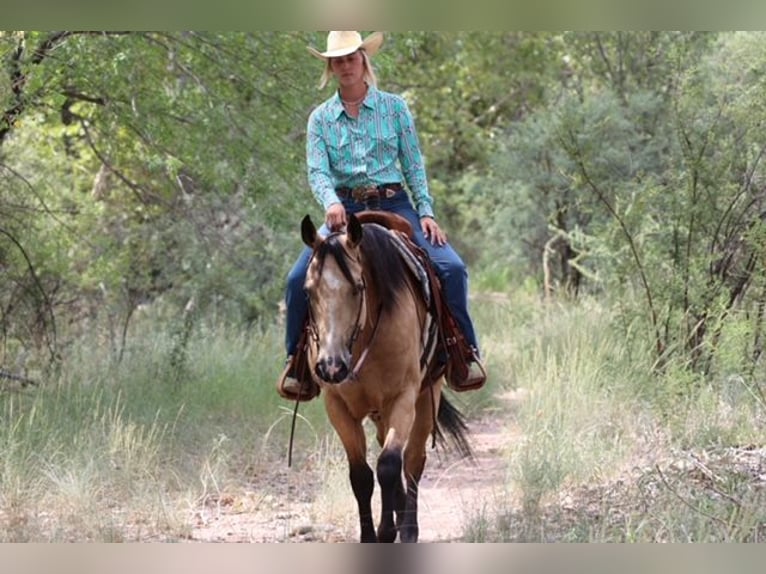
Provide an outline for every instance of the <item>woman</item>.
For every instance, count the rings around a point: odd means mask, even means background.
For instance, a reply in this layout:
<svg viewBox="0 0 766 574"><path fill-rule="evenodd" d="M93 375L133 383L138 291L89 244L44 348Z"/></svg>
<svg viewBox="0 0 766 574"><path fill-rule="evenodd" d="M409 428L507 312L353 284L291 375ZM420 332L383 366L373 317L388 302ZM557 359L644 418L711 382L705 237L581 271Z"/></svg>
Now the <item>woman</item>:
<svg viewBox="0 0 766 574"><path fill-rule="evenodd" d="M475 359L465 381L448 381L453 388L473 388L486 377L479 362L477 338L467 309L467 271L463 261L447 242L446 235L435 220L432 199L429 193L425 169L412 116L403 97L376 89L377 81L369 58L377 52L383 41L383 33L377 32L364 39L356 31L333 31L328 34L325 53L309 47L311 53L325 62L320 89L334 76L339 89L310 114L307 131L307 157L308 179L313 195L325 209L325 222L319 232L323 235L346 226L347 214L369 209L379 209L393 212L406 218L415 232L415 242L426 251L440 278L447 302L467 342L475 351ZM296 378L292 362L305 321L308 306L303 288L311 250L306 247L289 273L286 296L287 318L286 348L288 356L287 366L278 383L279 394L287 398L307 400L319 393L314 381L306 380L302 385ZM403 185L405 181L412 195L412 203Z"/></svg>

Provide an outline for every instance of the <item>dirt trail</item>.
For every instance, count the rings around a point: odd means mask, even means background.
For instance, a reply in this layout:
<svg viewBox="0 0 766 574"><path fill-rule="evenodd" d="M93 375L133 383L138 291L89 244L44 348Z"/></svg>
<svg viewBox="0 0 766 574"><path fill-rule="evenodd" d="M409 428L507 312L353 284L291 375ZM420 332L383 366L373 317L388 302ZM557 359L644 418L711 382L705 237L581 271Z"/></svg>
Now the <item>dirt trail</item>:
<svg viewBox="0 0 766 574"><path fill-rule="evenodd" d="M513 407L486 413L479 418L468 421L475 458L473 462L459 458L455 455L429 450L429 458L420 487L419 508L420 542L460 540L464 529L479 513L490 512L499 499L506 501L507 450L520 437L513 425ZM211 499L195 513L195 526L191 534L191 541L209 542L355 542L357 531L355 517L347 524L322 524L311 518L323 514L315 509L316 477L310 468L298 471L281 468L254 479L253 490ZM504 402L512 407L516 397L509 395ZM348 501L354 501L350 486L346 486ZM375 498L380 494L376 487Z"/></svg>
<svg viewBox="0 0 766 574"><path fill-rule="evenodd" d="M463 459L430 457L421 483L419 511L421 541L430 542L458 540L462 537L464 528L478 515L490 512L499 499L506 499L507 477L507 451L519 435L508 428L509 420L500 418L499 412L470 423L471 441L476 460L472 462Z"/></svg>

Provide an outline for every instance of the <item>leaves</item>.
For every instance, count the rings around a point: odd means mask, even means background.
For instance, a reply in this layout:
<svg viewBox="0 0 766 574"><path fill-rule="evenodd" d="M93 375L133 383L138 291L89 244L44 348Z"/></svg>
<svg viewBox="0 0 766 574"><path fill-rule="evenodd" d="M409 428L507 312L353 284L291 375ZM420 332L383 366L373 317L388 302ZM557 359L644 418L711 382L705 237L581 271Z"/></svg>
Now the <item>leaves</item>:
<svg viewBox="0 0 766 574"><path fill-rule="evenodd" d="M391 33L374 61L382 88L404 94L414 112L439 219L466 260L506 277L548 277L551 287L571 293L641 291L635 311L653 323L659 350L684 349L692 354L714 342L718 328L741 307L762 322L759 276L763 255L764 74L766 43L760 33L636 32L462 32ZM329 93L315 90L323 66L304 49L325 41L321 32L26 32L0 33L3 68L0 74L1 228L18 243L0 239L0 261L8 279L0 291L0 324L6 345L38 348L48 332L40 289L73 338L88 319L106 328L115 344L138 306L152 303L180 319L189 299L197 301L196 321L214 309L228 320L251 322L276 314L287 269L301 247L297 223L305 213L322 214L306 186L304 137L307 114ZM755 356L761 328L752 326Z"/></svg>

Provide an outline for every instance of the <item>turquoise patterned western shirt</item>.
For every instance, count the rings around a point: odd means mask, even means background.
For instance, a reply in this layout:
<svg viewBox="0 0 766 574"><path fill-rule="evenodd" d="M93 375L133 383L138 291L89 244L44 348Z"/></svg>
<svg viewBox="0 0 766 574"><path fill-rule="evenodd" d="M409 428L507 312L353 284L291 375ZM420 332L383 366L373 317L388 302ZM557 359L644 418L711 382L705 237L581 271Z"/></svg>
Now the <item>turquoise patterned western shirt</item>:
<svg viewBox="0 0 766 574"><path fill-rule="evenodd" d="M339 187L352 188L365 185L376 185L406 181L419 216L433 216L433 200L429 193L425 168L412 115L404 99L400 96L382 91L370 86L356 119L347 115L337 92L313 111L308 119L307 138L308 181L312 192L324 209L340 201L335 191Z"/></svg>

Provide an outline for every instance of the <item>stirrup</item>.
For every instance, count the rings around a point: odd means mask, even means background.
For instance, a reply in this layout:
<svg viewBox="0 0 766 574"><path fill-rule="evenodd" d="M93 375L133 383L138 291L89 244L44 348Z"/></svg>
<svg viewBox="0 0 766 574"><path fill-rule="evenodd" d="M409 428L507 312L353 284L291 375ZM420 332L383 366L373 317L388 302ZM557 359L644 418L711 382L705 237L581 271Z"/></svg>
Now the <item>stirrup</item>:
<svg viewBox="0 0 766 574"><path fill-rule="evenodd" d="M292 401L296 401L303 402L311 400L320 394L320 389L316 382L308 375L300 379L295 376L294 361L294 357L290 356L287 360L285 367L279 378L276 386L278 394L283 398Z"/></svg>
<svg viewBox="0 0 766 574"><path fill-rule="evenodd" d="M480 389L486 383L487 377L487 372L476 350L472 348L472 355L471 360L467 365L467 371L464 378L460 378L456 368L449 369L447 380L449 388L457 392L462 392Z"/></svg>

